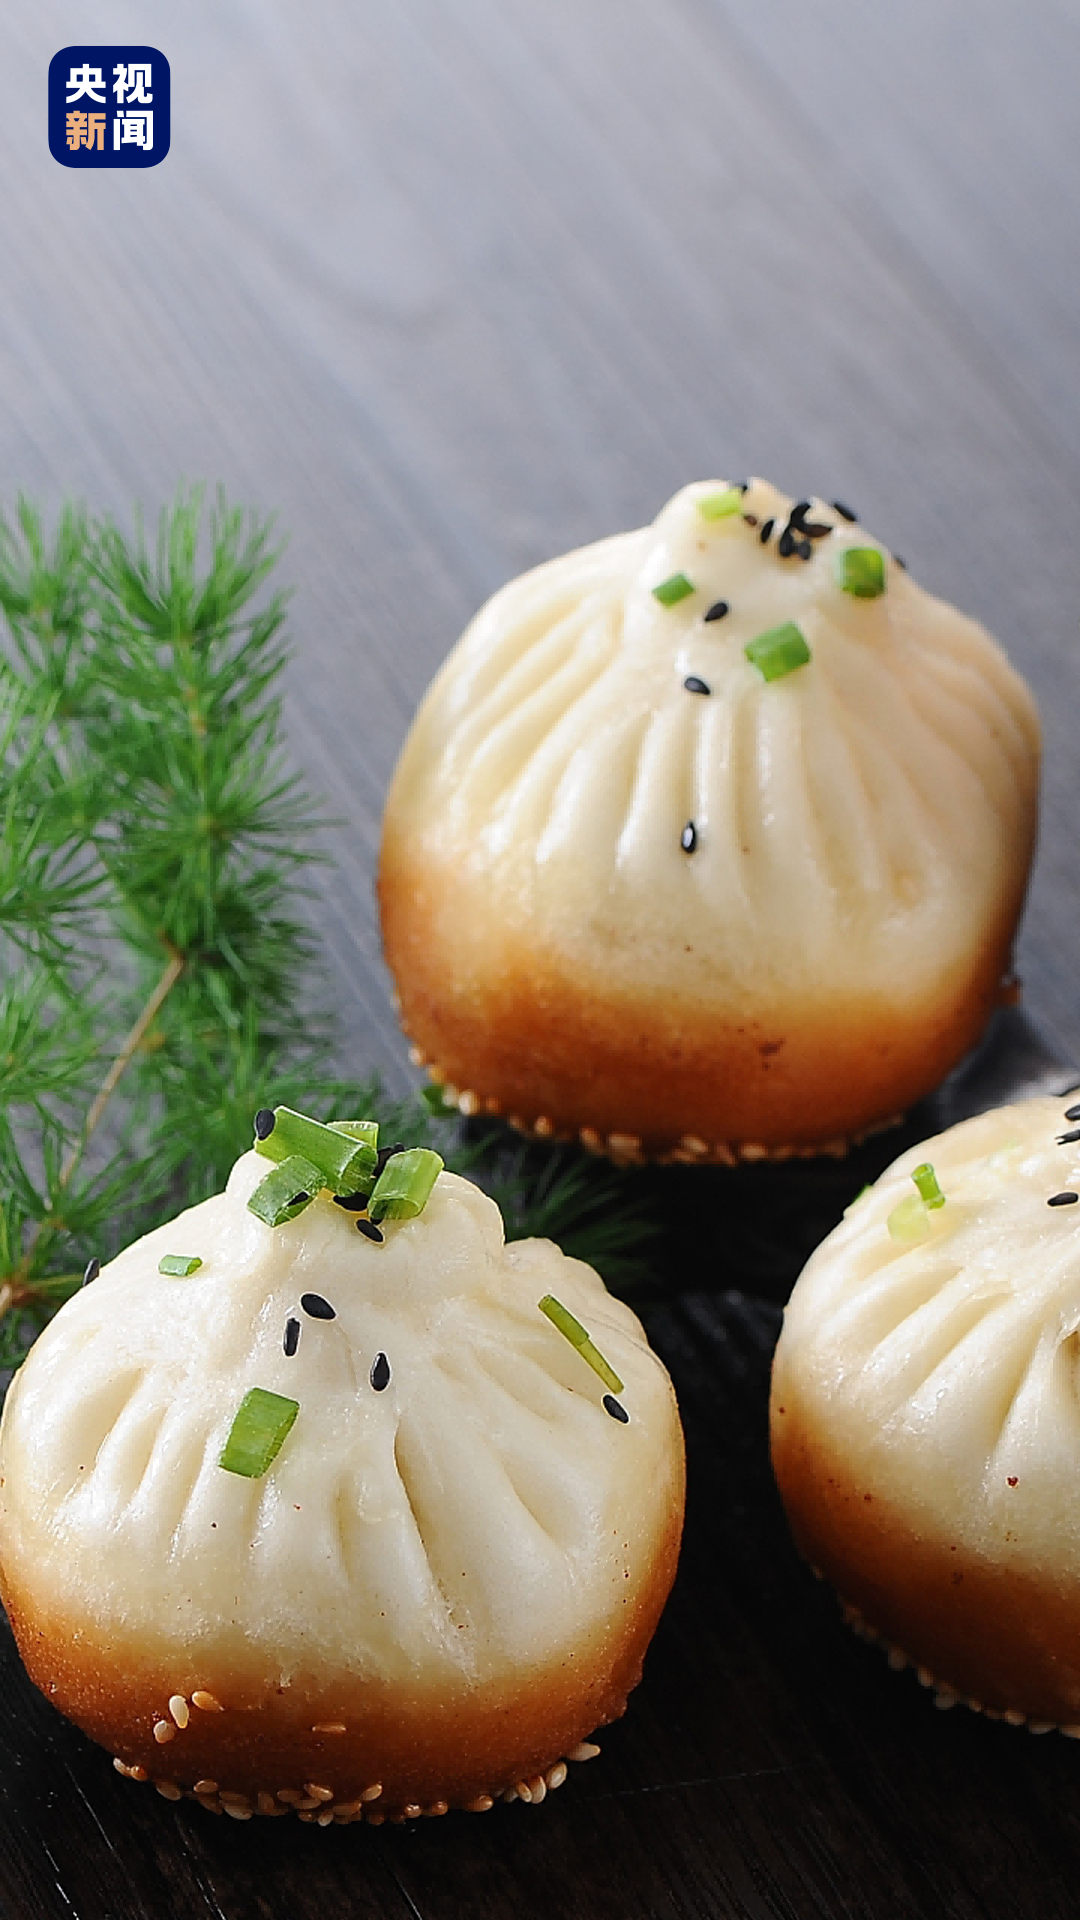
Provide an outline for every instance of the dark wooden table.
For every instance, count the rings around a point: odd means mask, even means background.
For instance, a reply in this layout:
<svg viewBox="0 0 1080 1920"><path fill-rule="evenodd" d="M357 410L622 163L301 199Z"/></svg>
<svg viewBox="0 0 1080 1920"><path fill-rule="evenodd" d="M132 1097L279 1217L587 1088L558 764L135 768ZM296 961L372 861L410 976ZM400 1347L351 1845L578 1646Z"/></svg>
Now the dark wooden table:
<svg viewBox="0 0 1080 1920"><path fill-rule="evenodd" d="M1080 14L1063 0L908 0L896 8L714 0L189 0L172 10L9 0L0 29L0 467L3 492L154 510L184 474L281 513L295 593L290 735L294 754L347 825L331 838L338 869L317 909L353 1072L377 1067L393 1087L410 1079L380 962L371 891L383 791L415 702L468 615L491 589L530 562L647 518L687 478L761 472L789 489L847 498L925 583L987 620L1034 683L1046 717L1048 759L1042 852L1020 951L1029 1009L1061 1059L1080 1059L1080 867L1072 783L1080 699L1080 196ZM629 1716L551 1805L378 1832L217 1821L128 1785L31 1691L5 1639L0 1649L0 1909L17 1920L295 1920L332 1914L644 1920L1074 1916L1080 1875L1080 1747L935 1710L915 1683L855 1641L791 1552L768 1472L763 1415L770 1346L798 1260L862 1179L862 1166L672 1186L672 1204L706 1224L678 1238L649 1327L676 1374L690 1439L691 1501L681 1578ZM149 172L74 174L51 161L45 140L44 81L50 55L69 41L149 41L173 63L173 151ZM1041 1064L1028 1034L1000 1034L990 1064L1006 1092Z"/></svg>

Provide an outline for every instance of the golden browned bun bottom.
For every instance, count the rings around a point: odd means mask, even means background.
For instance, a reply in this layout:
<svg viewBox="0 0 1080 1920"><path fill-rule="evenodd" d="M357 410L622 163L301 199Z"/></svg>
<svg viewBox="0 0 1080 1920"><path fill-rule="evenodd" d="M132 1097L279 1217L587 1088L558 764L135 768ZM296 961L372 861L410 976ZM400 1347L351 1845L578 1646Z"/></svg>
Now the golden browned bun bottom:
<svg viewBox="0 0 1080 1920"><path fill-rule="evenodd" d="M4 1579L3 1599L21 1656L32 1680L52 1704L116 1757L121 1772L163 1785L169 1798L193 1791L205 1805L237 1815L298 1812L315 1820L330 1813L337 1824L413 1817L461 1808L485 1812L499 1795L539 1800L565 1777L564 1758L588 1757L579 1751L587 1733L622 1716L674 1578L681 1527L680 1505L648 1580L639 1584L616 1636L583 1644L559 1664L517 1675L503 1687L409 1692L344 1677L337 1683L296 1672L287 1687L273 1684L255 1662L249 1671L186 1658L182 1647L148 1649L76 1615L56 1613L30 1577ZM179 1726L169 1701L180 1701L185 1725Z"/></svg>
<svg viewBox="0 0 1080 1920"><path fill-rule="evenodd" d="M889 1644L898 1665L902 1655L941 1690L946 1705L954 1695L974 1708L1017 1721L1027 1719L1037 1731L1056 1725L1071 1733L1080 1730L1080 1589L1052 1577L980 1560L948 1538L920 1531L908 1515L867 1486L856 1461L839 1457L820 1440L788 1373L774 1383L771 1413L772 1464L797 1547L814 1568L838 1590L852 1619Z"/></svg>
<svg viewBox="0 0 1080 1920"><path fill-rule="evenodd" d="M1023 892L1017 887L966 962L902 1005L867 981L860 997L834 996L819 982L801 1006L788 990L782 1011L741 999L721 987L714 1005L673 991L679 955L658 974L649 996L621 995L606 978L571 975L545 947L493 926L487 887L462 870L442 871L427 853L416 858L388 817L379 880L384 950L398 987L402 1025L435 1079L451 1088L464 1113L495 1113L540 1136L574 1139L613 1158L717 1162L834 1152L891 1121L934 1088L976 1043L1001 996Z"/></svg>

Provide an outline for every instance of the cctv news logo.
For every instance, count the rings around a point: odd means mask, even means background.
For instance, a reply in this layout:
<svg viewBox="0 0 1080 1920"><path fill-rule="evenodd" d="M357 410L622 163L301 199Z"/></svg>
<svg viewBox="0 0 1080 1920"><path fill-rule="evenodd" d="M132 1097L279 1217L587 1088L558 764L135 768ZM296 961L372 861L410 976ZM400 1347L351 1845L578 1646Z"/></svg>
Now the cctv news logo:
<svg viewBox="0 0 1080 1920"><path fill-rule="evenodd" d="M70 46L60 50L50 62L48 81L48 127L50 152L60 164L70 167L147 167L156 165L168 154L170 142L170 70L168 60L155 48L143 46Z"/></svg>

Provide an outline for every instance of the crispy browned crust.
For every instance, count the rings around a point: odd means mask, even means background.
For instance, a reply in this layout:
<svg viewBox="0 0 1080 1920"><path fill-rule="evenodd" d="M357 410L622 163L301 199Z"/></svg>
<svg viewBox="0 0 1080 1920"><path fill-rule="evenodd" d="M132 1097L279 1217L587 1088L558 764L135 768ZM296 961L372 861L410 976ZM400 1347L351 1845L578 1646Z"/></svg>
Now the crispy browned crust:
<svg viewBox="0 0 1080 1920"><path fill-rule="evenodd" d="M1080 1586L1004 1561L990 1562L967 1551L961 1542L922 1530L907 1513L882 1497L857 1459L841 1458L822 1436L789 1376L775 1380L770 1418L773 1467L798 1549L870 1629L945 1689L978 1707L1073 1729L1080 1721Z"/></svg>
<svg viewBox="0 0 1080 1920"><path fill-rule="evenodd" d="M276 1798L282 1789L300 1799L312 1784L330 1792L326 1805L346 1808L375 1786L382 1789L367 1810L378 1819L465 1806L544 1774L594 1729L623 1715L674 1578L682 1527L681 1494L654 1562L605 1634L546 1669L522 1672L505 1685L411 1692L347 1678L295 1674L286 1688L260 1670L254 1656L245 1667L204 1656L193 1661L183 1647L146 1647L53 1604L28 1575L5 1567L2 1596L21 1656L32 1680L52 1704L139 1776L189 1789L206 1780L221 1794L244 1795L258 1813L260 1796ZM154 1737L155 1724L175 1725L169 1706L171 1696L212 1695L222 1712L190 1706L188 1724L161 1743Z"/></svg>
<svg viewBox="0 0 1080 1920"><path fill-rule="evenodd" d="M967 966L928 984L924 995L900 1007L868 981L859 998L831 998L825 981L808 985L804 1003L780 1009L680 1000L664 977L632 1000L615 992L602 974L572 979L544 943L542 929L500 926L482 885L463 872L447 873L413 849L387 818L379 885L384 950L398 990L402 1023L434 1077L464 1096L464 1111L496 1113L541 1136L572 1139L619 1159L722 1161L843 1150L847 1143L886 1123L932 1089L977 1041L1000 995L1021 902L1019 890L973 945Z"/></svg>

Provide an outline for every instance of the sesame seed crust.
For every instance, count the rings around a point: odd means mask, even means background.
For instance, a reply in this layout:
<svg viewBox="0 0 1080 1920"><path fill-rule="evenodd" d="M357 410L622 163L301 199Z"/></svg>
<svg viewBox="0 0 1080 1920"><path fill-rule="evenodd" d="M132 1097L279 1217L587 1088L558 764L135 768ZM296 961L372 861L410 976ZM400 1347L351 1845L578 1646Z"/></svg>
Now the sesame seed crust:
<svg viewBox="0 0 1080 1920"><path fill-rule="evenodd" d="M186 1788L172 1779L153 1779L152 1783L160 1796L173 1802L189 1799L217 1816L223 1813L236 1820L296 1814L301 1821L325 1828L332 1825L401 1823L421 1818L439 1818L456 1809L475 1813L491 1811L498 1801L537 1806L567 1781L568 1763L588 1761L601 1751L594 1742L582 1741L563 1759L510 1786L476 1794L466 1801L452 1802L449 1797L436 1797L425 1804L412 1800L393 1810L373 1805L383 1796L382 1783L375 1783L350 1798L334 1799L332 1789L312 1782L309 1790L300 1788L256 1789L253 1795L237 1789L220 1788L213 1780L203 1779ZM147 1777L141 1769L131 1769L117 1757L113 1767L126 1778Z"/></svg>

